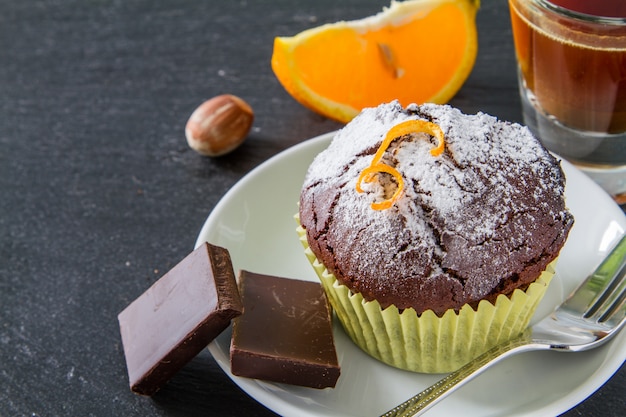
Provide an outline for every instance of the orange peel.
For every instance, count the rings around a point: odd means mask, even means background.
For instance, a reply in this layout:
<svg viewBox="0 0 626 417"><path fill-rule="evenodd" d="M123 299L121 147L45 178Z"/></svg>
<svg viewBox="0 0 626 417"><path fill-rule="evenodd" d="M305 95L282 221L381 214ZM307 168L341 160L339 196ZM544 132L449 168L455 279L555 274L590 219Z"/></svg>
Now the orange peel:
<svg viewBox="0 0 626 417"><path fill-rule="evenodd" d="M414 133L426 133L431 135L436 138L438 142L436 147L430 150L431 156L438 156L442 154L445 149L445 143L444 134L440 126L434 123L423 120L410 119L393 126L387 133L368 167L362 170L357 180L356 189L357 193L362 193L361 183L364 181L370 183L378 173L386 173L391 175L395 179L397 186L391 197L382 201L372 203L371 208L375 210L384 210L390 208L399 198L404 187L404 181L401 174L394 168L382 162L381 161L384 154L393 141L404 136Z"/></svg>
<svg viewBox="0 0 626 417"><path fill-rule="evenodd" d="M404 182L400 173L394 168L382 163L377 163L379 164L369 166L362 171L357 181L357 191L362 192L360 185L363 180L367 182L371 181L375 173L385 172L393 176L397 183L397 188L393 195L388 199L378 202L373 202L370 207L375 210L384 210L391 207L399 197L404 185Z"/></svg>

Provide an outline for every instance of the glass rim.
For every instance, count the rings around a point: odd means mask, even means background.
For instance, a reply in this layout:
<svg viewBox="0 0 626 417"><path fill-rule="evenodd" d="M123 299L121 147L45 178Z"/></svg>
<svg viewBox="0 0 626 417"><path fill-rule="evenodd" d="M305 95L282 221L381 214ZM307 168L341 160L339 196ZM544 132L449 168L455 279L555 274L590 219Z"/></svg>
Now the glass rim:
<svg viewBox="0 0 626 417"><path fill-rule="evenodd" d="M626 17L617 17L594 15L575 11L555 4L548 0L533 0L538 4L546 9L564 16L588 23L596 23L620 26L626 25Z"/></svg>

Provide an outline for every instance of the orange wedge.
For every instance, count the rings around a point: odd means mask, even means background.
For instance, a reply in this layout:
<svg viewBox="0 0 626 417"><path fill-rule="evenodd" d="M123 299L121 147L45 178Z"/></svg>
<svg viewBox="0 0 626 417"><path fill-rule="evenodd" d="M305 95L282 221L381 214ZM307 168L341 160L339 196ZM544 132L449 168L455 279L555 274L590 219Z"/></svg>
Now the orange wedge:
<svg viewBox="0 0 626 417"><path fill-rule="evenodd" d="M327 117L346 123L365 107L371 107L397 99L403 104L429 102L442 104L450 100L461 87L473 68L477 52L477 35L475 19L480 0L411 0L403 2L392 1L391 5L378 14L361 20L337 22L306 30L292 37L275 37L271 65L276 76L287 92L303 105Z"/></svg>

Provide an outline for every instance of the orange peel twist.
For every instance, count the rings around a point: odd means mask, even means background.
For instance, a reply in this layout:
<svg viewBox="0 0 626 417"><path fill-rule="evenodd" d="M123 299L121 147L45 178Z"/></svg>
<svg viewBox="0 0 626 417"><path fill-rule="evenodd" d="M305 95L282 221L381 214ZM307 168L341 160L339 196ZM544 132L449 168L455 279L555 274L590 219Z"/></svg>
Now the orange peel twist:
<svg viewBox="0 0 626 417"><path fill-rule="evenodd" d="M442 154L445 148L444 134L439 125L423 120L407 120L392 127L387 133L369 166L362 171L357 179L356 188L357 192L362 193L361 183L364 181L368 183L372 181L376 174L383 172L392 175L397 183L397 189L391 197L380 202L373 202L370 207L375 210L384 210L390 208L400 196L404 186L404 182L400 173L394 168L380 161L386 150L395 139L413 133L427 133L437 138L438 143L436 147L430 150L431 156L438 156Z"/></svg>

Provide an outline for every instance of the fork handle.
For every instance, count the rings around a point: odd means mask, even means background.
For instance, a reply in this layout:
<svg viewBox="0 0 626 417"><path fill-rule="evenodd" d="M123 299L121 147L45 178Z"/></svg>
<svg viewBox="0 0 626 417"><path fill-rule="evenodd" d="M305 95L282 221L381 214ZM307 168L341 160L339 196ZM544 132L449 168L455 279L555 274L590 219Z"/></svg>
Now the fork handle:
<svg viewBox="0 0 626 417"><path fill-rule="evenodd" d="M534 349L534 345L532 344L529 331L526 331L519 336L511 340L495 346L457 370L453 372L425 390L383 414L381 417L408 417L420 415L434 405L499 361L514 354Z"/></svg>

